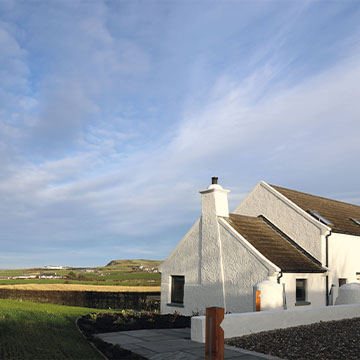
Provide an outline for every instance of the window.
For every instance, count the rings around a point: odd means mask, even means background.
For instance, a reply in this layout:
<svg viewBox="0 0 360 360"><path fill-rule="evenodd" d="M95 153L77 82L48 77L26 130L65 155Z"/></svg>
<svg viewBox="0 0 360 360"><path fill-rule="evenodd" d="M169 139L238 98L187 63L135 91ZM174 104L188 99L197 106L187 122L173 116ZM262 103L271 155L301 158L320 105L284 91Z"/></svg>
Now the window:
<svg viewBox="0 0 360 360"><path fill-rule="evenodd" d="M345 278L340 278L338 279L339 287L347 283L347 279Z"/></svg>
<svg viewBox="0 0 360 360"><path fill-rule="evenodd" d="M184 276L172 276L171 293L171 303L174 304L183 304L184 300L184 286L185 280Z"/></svg>
<svg viewBox="0 0 360 360"><path fill-rule="evenodd" d="M306 279L296 279L296 302L302 302L306 301Z"/></svg>
<svg viewBox="0 0 360 360"><path fill-rule="evenodd" d="M324 217L320 215L317 211L313 210L308 210L308 212L312 215L318 220L326 225L330 226L333 225L331 222Z"/></svg>
<svg viewBox="0 0 360 360"><path fill-rule="evenodd" d="M351 220L356 224L360 226L360 221L354 218L350 218L350 220Z"/></svg>

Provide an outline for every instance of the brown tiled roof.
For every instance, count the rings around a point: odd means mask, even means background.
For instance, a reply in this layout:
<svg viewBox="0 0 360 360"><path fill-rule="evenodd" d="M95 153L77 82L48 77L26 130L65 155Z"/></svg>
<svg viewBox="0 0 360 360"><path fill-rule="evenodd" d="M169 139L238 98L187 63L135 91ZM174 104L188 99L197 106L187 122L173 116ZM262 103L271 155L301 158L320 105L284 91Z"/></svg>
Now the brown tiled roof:
<svg viewBox="0 0 360 360"><path fill-rule="evenodd" d="M275 189L305 211L315 211L331 223L331 225L327 225L335 232L345 233L349 234L360 235L360 226L350 219L353 218L360 221L360 206L355 205L335 200L325 198L297 191L284 188L278 186L270 185Z"/></svg>
<svg viewBox="0 0 360 360"><path fill-rule="evenodd" d="M262 254L273 263L279 267L283 272L324 272L326 271L317 261L312 259L293 245L286 237L276 230L265 220L259 217L252 217L234 214L230 214L229 218L224 218L228 223Z"/></svg>

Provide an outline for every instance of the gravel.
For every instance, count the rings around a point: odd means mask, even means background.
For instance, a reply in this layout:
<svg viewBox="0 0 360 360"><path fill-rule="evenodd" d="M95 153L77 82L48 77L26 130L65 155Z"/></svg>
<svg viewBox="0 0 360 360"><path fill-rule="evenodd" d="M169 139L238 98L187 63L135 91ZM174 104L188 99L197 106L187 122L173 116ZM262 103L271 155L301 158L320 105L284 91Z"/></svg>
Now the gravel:
<svg viewBox="0 0 360 360"><path fill-rule="evenodd" d="M226 344L254 351L279 357L283 359L317 359L328 360L333 359L360 360L360 318L356 318L337 321L322 322L309 325L300 326L257 333L240 337L236 337L224 340Z"/></svg>

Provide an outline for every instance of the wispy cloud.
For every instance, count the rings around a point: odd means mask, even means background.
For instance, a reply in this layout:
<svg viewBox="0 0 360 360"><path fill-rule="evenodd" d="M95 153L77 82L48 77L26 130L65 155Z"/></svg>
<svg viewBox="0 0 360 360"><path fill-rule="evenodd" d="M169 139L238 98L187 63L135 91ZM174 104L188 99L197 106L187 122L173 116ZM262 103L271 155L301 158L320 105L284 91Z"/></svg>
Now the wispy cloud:
<svg viewBox="0 0 360 360"><path fill-rule="evenodd" d="M325 5L317 2L295 3L213 3L145 4L125 3L94 2L85 4L80 1L61 3L0 3L3 11L0 17L0 162L0 243L5 255L0 261L14 267L22 264L35 265L45 256L48 263L103 264L116 257L143 257L164 258L200 214L199 190L207 186L211 175L218 175L224 187L230 188L230 203L233 209L260 179L327 196L338 194L342 199L357 202L360 197L357 181L360 174L356 166L358 153L359 113L358 107L360 71L359 25L357 19L360 7L353 3Z"/></svg>

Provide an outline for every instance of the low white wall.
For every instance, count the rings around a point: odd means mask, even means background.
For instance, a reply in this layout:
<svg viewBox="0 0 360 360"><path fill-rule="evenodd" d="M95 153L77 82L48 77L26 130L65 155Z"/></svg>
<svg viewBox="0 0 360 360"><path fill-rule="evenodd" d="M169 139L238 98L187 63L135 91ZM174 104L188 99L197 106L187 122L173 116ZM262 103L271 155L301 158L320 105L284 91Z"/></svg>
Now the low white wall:
<svg viewBox="0 0 360 360"><path fill-rule="evenodd" d="M358 283L349 283L351 284L346 284L341 286L339 289L339 294L336 300L336 305L347 304L360 304L360 284Z"/></svg>
<svg viewBox="0 0 360 360"><path fill-rule="evenodd" d="M360 305L355 305L343 305L305 308L288 310L277 310L254 312L249 313L229 314L226 315L221 325L224 331L225 338L229 338L237 336L241 336L259 332L302 325L306 325L322 321L339 320L349 318L360 317ZM205 342L205 315L191 318L191 340L203 343Z"/></svg>

